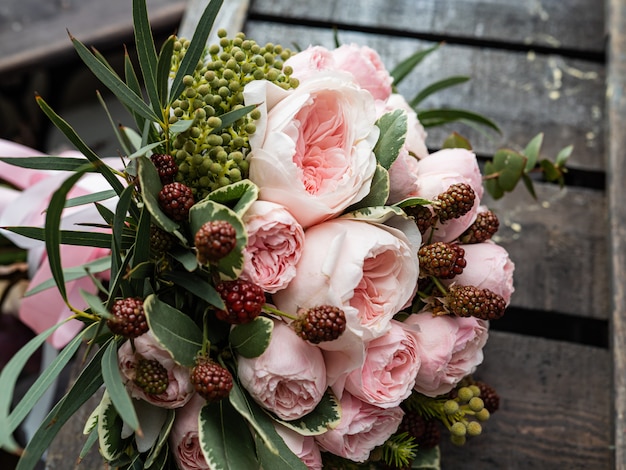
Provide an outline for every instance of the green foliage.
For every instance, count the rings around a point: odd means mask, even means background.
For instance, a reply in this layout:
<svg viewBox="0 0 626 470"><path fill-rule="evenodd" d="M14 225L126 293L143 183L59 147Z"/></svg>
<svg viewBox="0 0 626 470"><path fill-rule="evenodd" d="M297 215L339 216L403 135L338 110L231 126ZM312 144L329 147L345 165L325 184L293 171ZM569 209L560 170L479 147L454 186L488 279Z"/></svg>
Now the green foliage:
<svg viewBox="0 0 626 470"><path fill-rule="evenodd" d="M260 356L267 348L270 342L274 324L272 320L265 317L260 316L248 323L241 324L234 326L230 332L229 338L229 342L233 349L240 355L247 358L252 358Z"/></svg>

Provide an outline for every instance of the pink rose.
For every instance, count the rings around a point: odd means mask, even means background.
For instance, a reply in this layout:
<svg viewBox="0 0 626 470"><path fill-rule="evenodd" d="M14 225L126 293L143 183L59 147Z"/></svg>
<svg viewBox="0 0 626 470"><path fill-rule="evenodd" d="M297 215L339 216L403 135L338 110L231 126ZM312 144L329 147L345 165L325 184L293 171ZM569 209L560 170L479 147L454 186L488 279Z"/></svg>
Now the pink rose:
<svg viewBox="0 0 626 470"><path fill-rule="evenodd" d="M335 61L334 57L330 50L322 46L311 46L289 58L284 64L284 67L291 67L293 71L292 76L296 78L301 82L306 81L321 71L336 70Z"/></svg>
<svg viewBox="0 0 626 470"><path fill-rule="evenodd" d="M263 407L273 412L281 419L292 420L302 417L314 409L323 397L327 387L325 364L321 351L315 346L303 340L287 325L280 321L275 321L270 344L263 354L255 358L238 357L238 376L242 384L256 401Z"/></svg>
<svg viewBox="0 0 626 470"><path fill-rule="evenodd" d="M299 458L302 460L309 470L322 470L322 459L319 447L316 442L313 436L304 436L290 429L275 422L275 429L282 438L291 451Z"/></svg>
<svg viewBox="0 0 626 470"><path fill-rule="evenodd" d="M159 345L151 333L148 332L134 339L134 351L130 341L126 341L118 350L118 361L123 381L131 397L144 400L156 406L169 409L181 407L189 401L194 393L194 389L189 379L189 369L176 363L170 353ZM169 383L166 390L162 393L157 395L146 394L139 386L134 383L137 362L142 359L158 361L167 371Z"/></svg>
<svg viewBox="0 0 626 470"><path fill-rule="evenodd" d="M206 402L203 398L195 394L186 405L176 410L175 419L170 432L169 438L170 448L179 469L184 470L210 470L210 467L201 449L199 438L199 416L201 409Z"/></svg>
<svg viewBox="0 0 626 470"><path fill-rule="evenodd" d="M315 437L321 448L334 454L358 462L363 462L367 460L372 450L383 443L396 431L402 420L404 413L400 407L383 409L362 401L345 392L340 402L342 412L340 421L337 427L325 433Z"/></svg>
<svg viewBox="0 0 626 470"><path fill-rule="evenodd" d="M304 232L302 228L294 218L283 206L267 201L255 201L242 217L248 234L248 244L244 251L245 264L241 277L262 287L266 292L273 293L285 287L293 278L296 274L296 265L300 258L304 242Z"/></svg>
<svg viewBox="0 0 626 470"><path fill-rule="evenodd" d="M419 160L418 165L418 182L419 188L417 196L427 199L432 199L446 190L452 185L458 183L465 183L470 185L476 194L476 198L473 208L466 214L459 218L451 220L442 224L438 224L434 232L433 241L452 241L459 236L474 222L483 193L482 178L475 154L465 149L456 148L441 150Z"/></svg>
<svg viewBox="0 0 626 470"><path fill-rule="evenodd" d="M349 72L360 86L370 92L376 100L387 100L391 94L393 79L385 67L378 53L370 47L353 44L346 44L332 51L333 58L338 69Z"/></svg>
<svg viewBox="0 0 626 470"><path fill-rule="evenodd" d="M257 123L257 131L250 139L250 179L260 188L260 199L283 204L304 228L336 216L353 203L357 202L368 194L376 166L373 148L379 136L373 99L371 95L345 79L342 74L327 72L302 83L297 89L286 91L268 82L259 80L245 85L244 96L246 103L260 103L261 118Z"/></svg>
<svg viewBox="0 0 626 470"><path fill-rule="evenodd" d="M476 368L483 361L483 349L488 337L488 323L473 317L464 318L445 315L441 316L433 316L429 311L423 311L417 314L410 315L405 321L406 325L419 327L419 345L421 365L416 378L415 390L425 395L433 397L450 392L465 376L474 372Z"/></svg>
<svg viewBox="0 0 626 470"><path fill-rule="evenodd" d="M514 290L513 280L514 264L511 260L507 251L501 246L491 241L487 241L482 243L461 245L465 252L465 258L467 265L464 269L462 274L458 275L452 280L443 282L447 285L454 283L461 285L469 285L490 290L503 297L508 306L512 294Z"/></svg>
<svg viewBox="0 0 626 470"><path fill-rule="evenodd" d="M415 384L415 379L420 367L419 343L417 329L392 319L390 330L384 335L374 339L367 343L365 353L365 360L362 368L354 371L348 375L344 388L354 396L368 403L384 408L389 408L397 406L410 395Z"/></svg>
<svg viewBox="0 0 626 470"><path fill-rule="evenodd" d="M405 148L402 148L398 156L389 169L390 187L390 191L387 204L394 204L410 197L416 196L419 192L419 187L417 175L418 171L418 161L415 157L411 156Z"/></svg>

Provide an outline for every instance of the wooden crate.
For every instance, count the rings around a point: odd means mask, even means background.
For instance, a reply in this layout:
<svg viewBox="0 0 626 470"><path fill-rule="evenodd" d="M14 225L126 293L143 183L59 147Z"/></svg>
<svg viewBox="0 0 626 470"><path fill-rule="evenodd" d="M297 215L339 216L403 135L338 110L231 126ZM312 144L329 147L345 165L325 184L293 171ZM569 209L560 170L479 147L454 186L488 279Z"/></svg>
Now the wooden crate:
<svg viewBox="0 0 626 470"><path fill-rule="evenodd" d="M424 103L436 107L463 107L489 116L501 126L503 135L489 138L469 127L454 126L429 132L428 143L434 150L452 128L469 137L479 155L486 158L501 144L523 147L540 130L546 134L545 154L554 156L560 148L572 142L575 146L565 189L538 183L538 200L533 200L522 188L503 200L489 202L502 219L497 241L507 248L516 264L516 288L511 307L504 319L492 323L492 332L477 376L495 386L502 397L500 410L489 420L481 437L460 448L443 443L443 469L626 469L626 367L625 300L626 230L625 158L626 98L624 94L626 71L626 0L606 0L606 6L594 0L391 0L250 0L244 31L258 42L270 41L288 46L334 45L333 28L337 28L340 41L373 46L390 68L414 51L443 41L446 45L426 60L399 88L408 97L430 82L455 74L471 75L471 81ZM76 455L81 445L77 437L83 422L69 424L49 452L48 469L67 469L67 457ZM31 69L45 55L23 49L21 58L7 57L8 49L0 32L0 71ZM107 44L112 29L75 31L71 31L84 42ZM174 30L177 23L157 13L174 5L179 15L186 2L154 2L151 11ZM130 36L129 14L113 19L117 38ZM79 469L101 468L96 459L84 461ZM46 24L47 31L68 27ZM109 2L128 7L129 0ZM103 9L106 2L89 1Z"/></svg>

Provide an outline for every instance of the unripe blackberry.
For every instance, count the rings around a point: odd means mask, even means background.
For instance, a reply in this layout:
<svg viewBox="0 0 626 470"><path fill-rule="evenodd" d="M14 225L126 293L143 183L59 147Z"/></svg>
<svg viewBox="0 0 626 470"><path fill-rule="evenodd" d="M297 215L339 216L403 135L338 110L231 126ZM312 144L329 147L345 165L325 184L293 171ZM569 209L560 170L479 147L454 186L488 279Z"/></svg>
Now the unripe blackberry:
<svg viewBox="0 0 626 470"><path fill-rule="evenodd" d="M495 320L501 318L505 311L506 307L506 303L503 297L487 289L482 289L472 286L467 286L453 285L449 287L446 299L447 305L451 313L461 317L466 317L473 316L485 320Z"/></svg>
<svg viewBox="0 0 626 470"><path fill-rule="evenodd" d="M205 222L195 234L195 245L197 252L198 261L202 264L214 263L228 255L234 248L237 242L237 234L235 229L230 222L223 220Z"/></svg>
<svg viewBox="0 0 626 470"><path fill-rule="evenodd" d="M436 242L431 244L422 246L418 252L418 257L420 268L420 274L437 277L443 279L452 279L457 275L462 273L466 263L464 256L465 252L458 244L447 243L443 242Z"/></svg>
<svg viewBox="0 0 626 470"><path fill-rule="evenodd" d="M475 221L460 237L460 241L463 243L470 244L481 243L492 238L492 236L499 230L499 219L493 211L488 210L483 212L479 212Z"/></svg>
<svg viewBox="0 0 626 470"><path fill-rule="evenodd" d="M182 183L176 182L165 185L158 194L158 201L161 208L170 218L176 221L185 221L188 217L189 211L194 204L195 203L193 194L191 189Z"/></svg>
<svg viewBox="0 0 626 470"><path fill-rule="evenodd" d="M135 366L135 374L134 383L142 389L147 395L158 395L166 391L169 384L168 372L164 366L156 360L149 360L141 357Z"/></svg>
<svg viewBox="0 0 626 470"><path fill-rule="evenodd" d="M175 177L178 172L178 167L175 162L174 158L170 155L166 154L153 154L150 158L157 170L162 184L165 185L174 182Z"/></svg>
<svg viewBox="0 0 626 470"><path fill-rule="evenodd" d="M216 317L221 320L233 324L249 323L260 314L265 303L265 293L261 287L253 283L240 279L229 281L222 281L215 287L225 304L227 310L216 310Z"/></svg>
<svg viewBox="0 0 626 470"><path fill-rule="evenodd" d="M475 385L479 387L480 391L480 396L484 402L484 406L491 414L499 409L500 398L495 389L489 385L483 382L476 382Z"/></svg>
<svg viewBox="0 0 626 470"><path fill-rule="evenodd" d="M474 204L476 196L474 191L470 185L466 183L457 183L452 185L444 192L438 195L433 202L433 207L435 214L442 223L446 221L461 217L470 211Z"/></svg>
<svg viewBox="0 0 626 470"><path fill-rule="evenodd" d="M414 220L418 228L423 236L435 223L435 218L431 210L428 206L416 205L414 206L408 206L403 208L404 212L410 217Z"/></svg>
<svg viewBox="0 0 626 470"><path fill-rule="evenodd" d="M337 307L329 305L324 305L306 309L301 309L298 313L298 319L292 322L291 326L298 335L305 340L315 344L326 341L331 341L336 339L345 331L346 325L346 320L344 311Z"/></svg>
<svg viewBox="0 0 626 470"><path fill-rule="evenodd" d="M114 302L111 310L112 318L107 320L107 325L111 331L115 334L123 336L127 338L135 338L147 332L149 328L143 307L143 299L128 297L129 298L119 299Z"/></svg>
<svg viewBox="0 0 626 470"><path fill-rule="evenodd" d="M154 254L159 255L169 252L175 244L175 237L171 234L161 229L155 225L151 225L150 230L150 248Z"/></svg>
<svg viewBox="0 0 626 470"><path fill-rule="evenodd" d="M435 419L426 419L421 415L418 412L407 410L399 427L398 432L405 432L414 438L419 447L427 449L435 447L440 444L441 436L439 427Z"/></svg>
<svg viewBox="0 0 626 470"><path fill-rule="evenodd" d="M210 402L218 401L228 396L233 385L233 379L232 375L228 370L209 358L202 357L197 359L196 364L192 369L190 375L190 380L198 394L206 400Z"/></svg>

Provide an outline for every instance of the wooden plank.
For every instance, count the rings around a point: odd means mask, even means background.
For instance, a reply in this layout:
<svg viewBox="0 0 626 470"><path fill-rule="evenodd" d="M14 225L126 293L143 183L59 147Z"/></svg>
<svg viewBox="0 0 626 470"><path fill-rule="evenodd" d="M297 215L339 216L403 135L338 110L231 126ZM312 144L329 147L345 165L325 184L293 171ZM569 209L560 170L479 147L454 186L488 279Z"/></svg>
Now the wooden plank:
<svg viewBox="0 0 626 470"><path fill-rule="evenodd" d="M612 301L611 317L612 323L613 382L613 402L614 420L613 427L615 443L615 469L626 470L626 203L626 162L624 158L626 117L626 2L622 0L607 0L607 29L609 33L608 50L609 64L607 82L607 131L609 136L607 153L608 177L609 248Z"/></svg>
<svg viewBox="0 0 626 470"><path fill-rule="evenodd" d="M604 22L603 10L595 0L522 0L513 2L509 0L395 0L391 3L378 0L317 0L313 9L309 0L255 0L251 6L251 15L274 15L289 19L292 23L312 21L360 27L387 29L405 35L430 35L445 36L459 40L465 39L493 41L525 45L529 47L538 46L568 49L601 53L604 49Z"/></svg>
<svg viewBox="0 0 626 470"><path fill-rule="evenodd" d="M442 469L473 470L478 469L501 470L606 469L611 468L610 352L604 349L492 331L485 350L485 362L479 367L476 378L492 385L501 397L500 408L485 425L481 436L461 447L452 446L447 440L442 446Z"/></svg>
<svg viewBox="0 0 626 470"><path fill-rule="evenodd" d="M424 102L424 107L468 108L494 119L502 129L502 136L477 131L471 128L457 125L430 130L428 145L437 148L452 129L458 130L469 138L478 154L490 154L501 145L524 147L538 132L546 133L544 148L545 155L555 156L562 146L573 144L576 148L569 165L574 168L601 171L604 167L604 67L600 64L549 55L533 54L453 45L449 45L427 58L399 87L401 93L410 98L430 83L454 75L467 75L472 78L470 82L443 92ZM246 26L246 34L260 43L271 42L292 46L295 37L301 47L317 44L332 48L334 44L333 30L325 28L316 28L255 21L249 21ZM432 43L406 38L391 38L381 35L339 31L341 43L355 43L372 47L378 51L387 67L391 69L403 59L415 51L432 45Z"/></svg>
<svg viewBox="0 0 626 470"><path fill-rule="evenodd" d="M118 44L132 36L132 2L128 0L75 0L59 2L42 2L38 0L3 0L0 10L0 74L8 74L14 71L28 67L54 64L61 57L69 57L73 52L73 47L67 35L68 30L76 37L87 44L101 47L106 44ZM187 0L147 0L148 9L153 28L172 27L172 32L182 16Z"/></svg>

